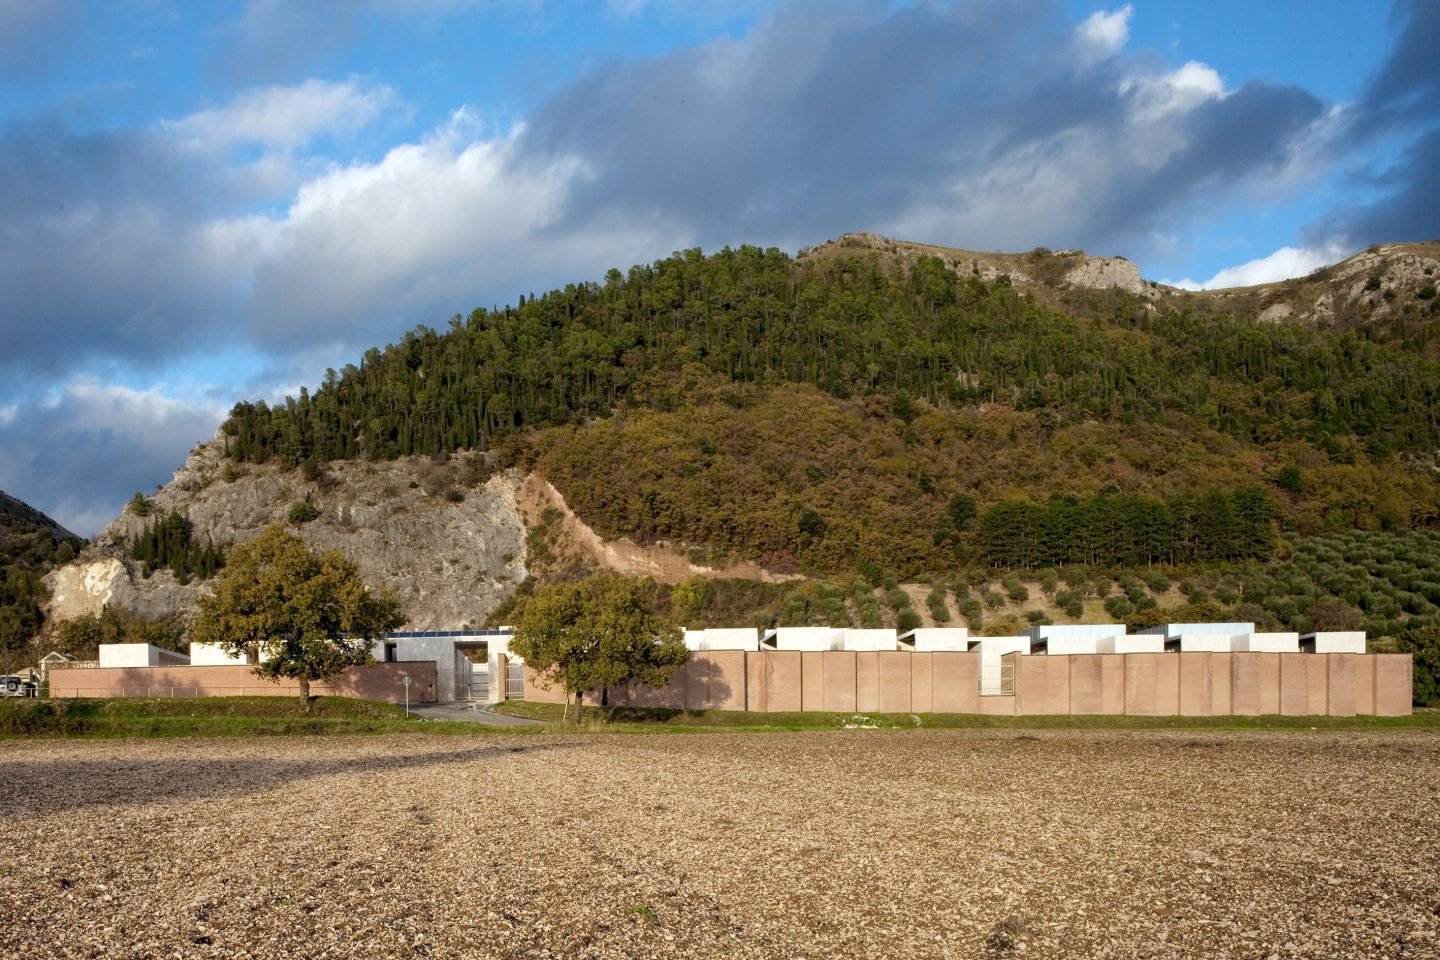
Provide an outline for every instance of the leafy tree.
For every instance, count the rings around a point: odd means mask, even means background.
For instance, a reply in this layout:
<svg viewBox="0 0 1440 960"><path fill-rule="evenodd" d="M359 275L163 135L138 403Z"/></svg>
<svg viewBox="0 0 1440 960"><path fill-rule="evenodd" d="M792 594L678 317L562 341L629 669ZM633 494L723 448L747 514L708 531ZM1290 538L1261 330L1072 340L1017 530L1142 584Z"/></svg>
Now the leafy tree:
<svg viewBox="0 0 1440 960"><path fill-rule="evenodd" d="M664 686L689 656L678 628L657 616L654 582L633 580L606 571L575 582L538 587L520 609L510 647L537 673L553 675L563 686L568 698L573 695L578 722L586 691L605 690L634 680L656 688Z"/></svg>
<svg viewBox="0 0 1440 960"><path fill-rule="evenodd" d="M233 549L211 595L200 598L191 637L198 642L215 644L233 655L255 653L258 657L257 675L273 679L284 677L297 679L304 710L310 710L309 682L328 680L350 666L372 663L371 647L376 639L405 622L398 602L388 595L373 595L359 577L356 565L339 550L315 552L300 538L273 524L253 541Z"/></svg>
<svg viewBox="0 0 1440 960"><path fill-rule="evenodd" d="M1432 625L1405 630L1398 635L1396 645L1399 652L1413 654L1413 698L1415 705L1431 707L1440 706L1440 626Z"/></svg>

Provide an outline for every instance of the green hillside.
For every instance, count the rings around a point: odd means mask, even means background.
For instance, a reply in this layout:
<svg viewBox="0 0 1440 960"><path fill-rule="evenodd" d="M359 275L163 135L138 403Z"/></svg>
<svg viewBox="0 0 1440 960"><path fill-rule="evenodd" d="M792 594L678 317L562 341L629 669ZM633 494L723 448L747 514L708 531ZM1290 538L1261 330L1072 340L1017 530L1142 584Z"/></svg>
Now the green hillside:
<svg viewBox="0 0 1440 960"><path fill-rule="evenodd" d="M41 606L46 594L41 577L53 566L71 559L84 542L70 533L39 511L0 491L0 670L7 671L30 659L26 646L42 625L43 615Z"/></svg>
<svg viewBox="0 0 1440 960"><path fill-rule="evenodd" d="M1071 291L1048 307L1001 276L989 283L924 255L909 262L868 251L795 260L778 251L746 247L705 257L696 251L460 318L443 334L422 327L283 405L238 404L225 428L234 459L291 463L502 447L505 456L536 463L582 517L606 535L681 541L703 556L753 558L775 569L825 574L869 565L910 577L976 562L1000 566L1266 560L1282 533L1431 529L1440 521L1440 481L1425 467L1440 446L1440 363L1358 335L1229 315L1201 296L1146 301L1114 291Z"/></svg>

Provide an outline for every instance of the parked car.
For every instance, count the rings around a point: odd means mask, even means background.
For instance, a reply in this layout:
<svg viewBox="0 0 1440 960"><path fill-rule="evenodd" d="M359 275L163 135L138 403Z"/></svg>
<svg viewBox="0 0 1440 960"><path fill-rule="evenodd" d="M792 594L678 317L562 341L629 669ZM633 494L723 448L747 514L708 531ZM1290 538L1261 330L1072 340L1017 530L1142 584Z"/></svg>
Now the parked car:
<svg viewBox="0 0 1440 960"><path fill-rule="evenodd" d="M12 675L0 676L0 696L11 697L33 697L38 695L38 685L27 677Z"/></svg>

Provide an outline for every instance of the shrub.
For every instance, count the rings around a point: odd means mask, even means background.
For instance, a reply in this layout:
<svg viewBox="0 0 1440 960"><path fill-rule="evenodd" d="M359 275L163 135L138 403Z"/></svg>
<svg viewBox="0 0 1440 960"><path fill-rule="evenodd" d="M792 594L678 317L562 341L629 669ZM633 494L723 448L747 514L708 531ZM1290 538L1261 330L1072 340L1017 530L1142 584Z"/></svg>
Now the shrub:
<svg viewBox="0 0 1440 960"><path fill-rule="evenodd" d="M1020 604L1029 600L1029 592L1025 585L1016 576L1012 575L1006 577L1003 582L1003 586L1008 597L1012 603Z"/></svg>
<svg viewBox="0 0 1440 960"><path fill-rule="evenodd" d="M983 626L983 614L981 602L974 598L969 598L962 601L959 605L959 611L966 620L972 631L979 631Z"/></svg>
<svg viewBox="0 0 1440 960"><path fill-rule="evenodd" d="M1105 609L1110 616L1116 620L1122 620L1128 615L1134 612L1135 606L1122 596L1117 595L1106 599L1104 605Z"/></svg>
<svg viewBox="0 0 1440 960"><path fill-rule="evenodd" d="M288 514L289 523L299 526L312 521L320 517L320 511L309 500L295 502L290 508Z"/></svg>
<svg viewBox="0 0 1440 960"><path fill-rule="evenodd" d="M1413 681L1413 699L1416 706L1440 707L1440 627L1431 625L1401 631L1397 637L1397 647L1399 652L1412 654L1414 660Z"/></svg>
<svg viewBox="0 0 1440 960"><path fill-rule="evenodd" d="M904 632L916 629L922 625L922 621L919 615L912 607L907 606L897 611L896 626L898 631Z"/></svg>

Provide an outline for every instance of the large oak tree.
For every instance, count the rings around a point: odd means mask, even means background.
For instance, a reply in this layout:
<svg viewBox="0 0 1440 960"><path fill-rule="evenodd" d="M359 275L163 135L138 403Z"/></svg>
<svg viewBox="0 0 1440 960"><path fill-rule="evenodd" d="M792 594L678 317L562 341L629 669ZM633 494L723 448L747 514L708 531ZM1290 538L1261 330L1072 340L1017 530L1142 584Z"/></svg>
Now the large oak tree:
<svg viewBox="0 0 1440 960"><path fill-rule="evenodd" d="M258 659L256 674L272 679L286 677L298 680L300 697L308 713L310 703L309 682L329 680L350 666L372 663L373 641L404 622L399 604L392 596L373 594L359 578L356 565L339 550L318 552L276 524L255 539L233 550L212 594L201 598L191 637L198 642L216 644L232 655L255 655Z"/></svg>
<svg viewBox="0 0 1440 960"><path fill-rule="evenodd" d="M601 572L581 581L541 586L522 605L509 648L524 659L528 667L561 683L568 696L574 698L578 718L585 692L612 688L633 680L658 688L664 686L689 656L679 629L654 613L654 584Z"/></svg>

